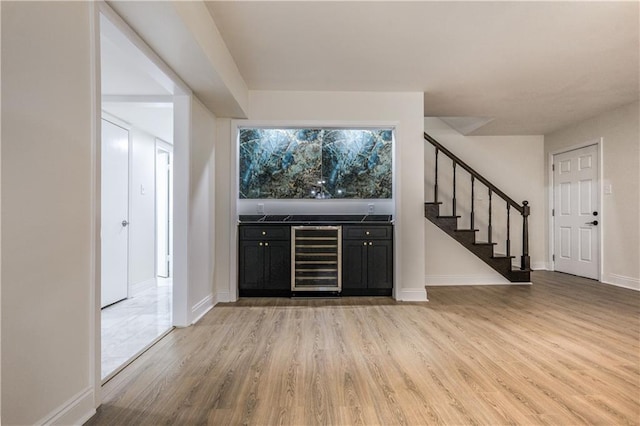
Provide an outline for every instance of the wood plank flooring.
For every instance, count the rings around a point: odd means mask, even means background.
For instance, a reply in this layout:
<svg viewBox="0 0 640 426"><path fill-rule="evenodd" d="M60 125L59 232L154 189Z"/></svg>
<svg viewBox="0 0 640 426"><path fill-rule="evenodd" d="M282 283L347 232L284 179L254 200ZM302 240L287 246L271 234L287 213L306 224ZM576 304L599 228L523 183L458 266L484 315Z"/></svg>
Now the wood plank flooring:
<svg viewBox="0 0 640 426"><path fill-rule="evenodd" d="M236 303L218 305L193 327L175 330L103 387L103 404L88 425L237 425L383 425L568 424L640 425L640 293L558 273L534 272L532 286L428 287L429 303L400 303L388 298L349 298L321 300L243 299Z"/></svg>

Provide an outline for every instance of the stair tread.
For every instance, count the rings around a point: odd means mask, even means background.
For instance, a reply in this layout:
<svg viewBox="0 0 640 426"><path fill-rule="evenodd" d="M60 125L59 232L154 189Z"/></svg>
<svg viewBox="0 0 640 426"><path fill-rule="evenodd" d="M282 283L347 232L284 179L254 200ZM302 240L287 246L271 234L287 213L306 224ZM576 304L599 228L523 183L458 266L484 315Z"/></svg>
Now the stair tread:
<svg viewBox="0 0 640 426"><path fill-rule="evenodd" d="M511 259L515 258L515 256L492 256L493 259Z"/></svg>
<svg viewBox="0 0 640 426"><path fill-rule="evenodd" d="M457 229L454 231L459 232L477 232L480 230L476 229Z"/></svg>
<svg viewBox="0 0 640 426"><path fill-rule="evenodd" d="M436 217L439 219L444 219L457 218L455 219L462 217L460 216L448 216L440 215Z"/></svg>
<svg viewBox="0 0 640 426"><path fill-rule="evenodd" d="M425 202L424 204L435 205L439 205L443 203L441 202Z"/></svg>
<svg viewBox="0 0 640 426"><path fill-rule="evenodd" d="M484 245L493 246L497 244L498 243L490 242L492 243L486 242L475 242L472 244L477 245Z"/></svg>

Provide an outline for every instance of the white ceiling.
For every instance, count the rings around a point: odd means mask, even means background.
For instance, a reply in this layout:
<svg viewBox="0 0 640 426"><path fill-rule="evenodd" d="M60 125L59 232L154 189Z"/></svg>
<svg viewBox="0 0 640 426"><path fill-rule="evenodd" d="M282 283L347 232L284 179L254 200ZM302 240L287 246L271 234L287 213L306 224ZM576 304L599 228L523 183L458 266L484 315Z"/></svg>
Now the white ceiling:
<svg viewBox="0 0 640 426"><path fill-rule="evenodd" d="M159 71L149 65L149 61L140 50L135 47L109 20L101 16L100 58L101 70L101 82L102 110L123 121L167 142L172 143L173 139L173 104L171 100L171 91L166 88L172 86L166 83L167 77L159 75Z"/></svg>
<svg viewBox="0 0 640 426"><path fill-rule="evenodd" d="M164 141L173 145L173 104L170 102L143 102L127 101L123 102L113 101L102 101L102 110L107 113Z"/></svg>
<svg viewBox="0 0 640 426"><path fill-rule="evenodd" d="M208 1L207 5L249 89L256 90L385 91L421 91L425 93L425 116L481 117L488 122L472 134L545 134L567 125L639 99L639 2L410 2L388 1L359 2L343 1Z"/></svg>
<svg viewBox="0 0 640 426"><path fill-rule="evenodd" d="M147 73L130 60L130 54L122 49L106 37L102 36L101 41L100 53L101 57L101 86L103 95L169 95L171 94Z"/></svg>

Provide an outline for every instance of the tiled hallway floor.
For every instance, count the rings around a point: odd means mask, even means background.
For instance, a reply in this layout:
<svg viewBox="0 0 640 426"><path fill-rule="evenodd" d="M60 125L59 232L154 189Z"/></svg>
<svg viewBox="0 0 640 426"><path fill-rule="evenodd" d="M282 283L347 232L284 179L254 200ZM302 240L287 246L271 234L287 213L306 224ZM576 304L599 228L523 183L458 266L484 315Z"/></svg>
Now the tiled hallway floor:
<svg viewBox="0 0 640 426"><path fill-rule="evenodd" d="M104 379L126 362L143 350L158 337L167 332L172 326L171 314L172 310L172 291L171 280L159 281L159 285L141 292L132 297L102 309L101 333L102 337L102 354L101 377Z"/></svg>

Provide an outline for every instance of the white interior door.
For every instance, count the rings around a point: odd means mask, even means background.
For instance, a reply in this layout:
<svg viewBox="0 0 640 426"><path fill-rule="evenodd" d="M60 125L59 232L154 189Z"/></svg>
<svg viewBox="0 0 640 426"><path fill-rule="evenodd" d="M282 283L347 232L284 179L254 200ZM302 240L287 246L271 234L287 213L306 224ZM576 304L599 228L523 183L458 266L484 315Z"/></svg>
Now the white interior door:
<svg viewBox="0 0 640 426"><path fill-rule="evenodd" d="M600 239L599 193L598 170L599 164L597 144L555 155L554 156L554 246L555 270L594 279L599 279Z"/></svg>
<svg viewBox="0 0 640 426"><path fill-rule="evenodd" d="M105 120L102 121L101 178L101 305L103 307L128 297L128 217L129 197L128 193L129 177L129 132L125 129Z"/></svg>

